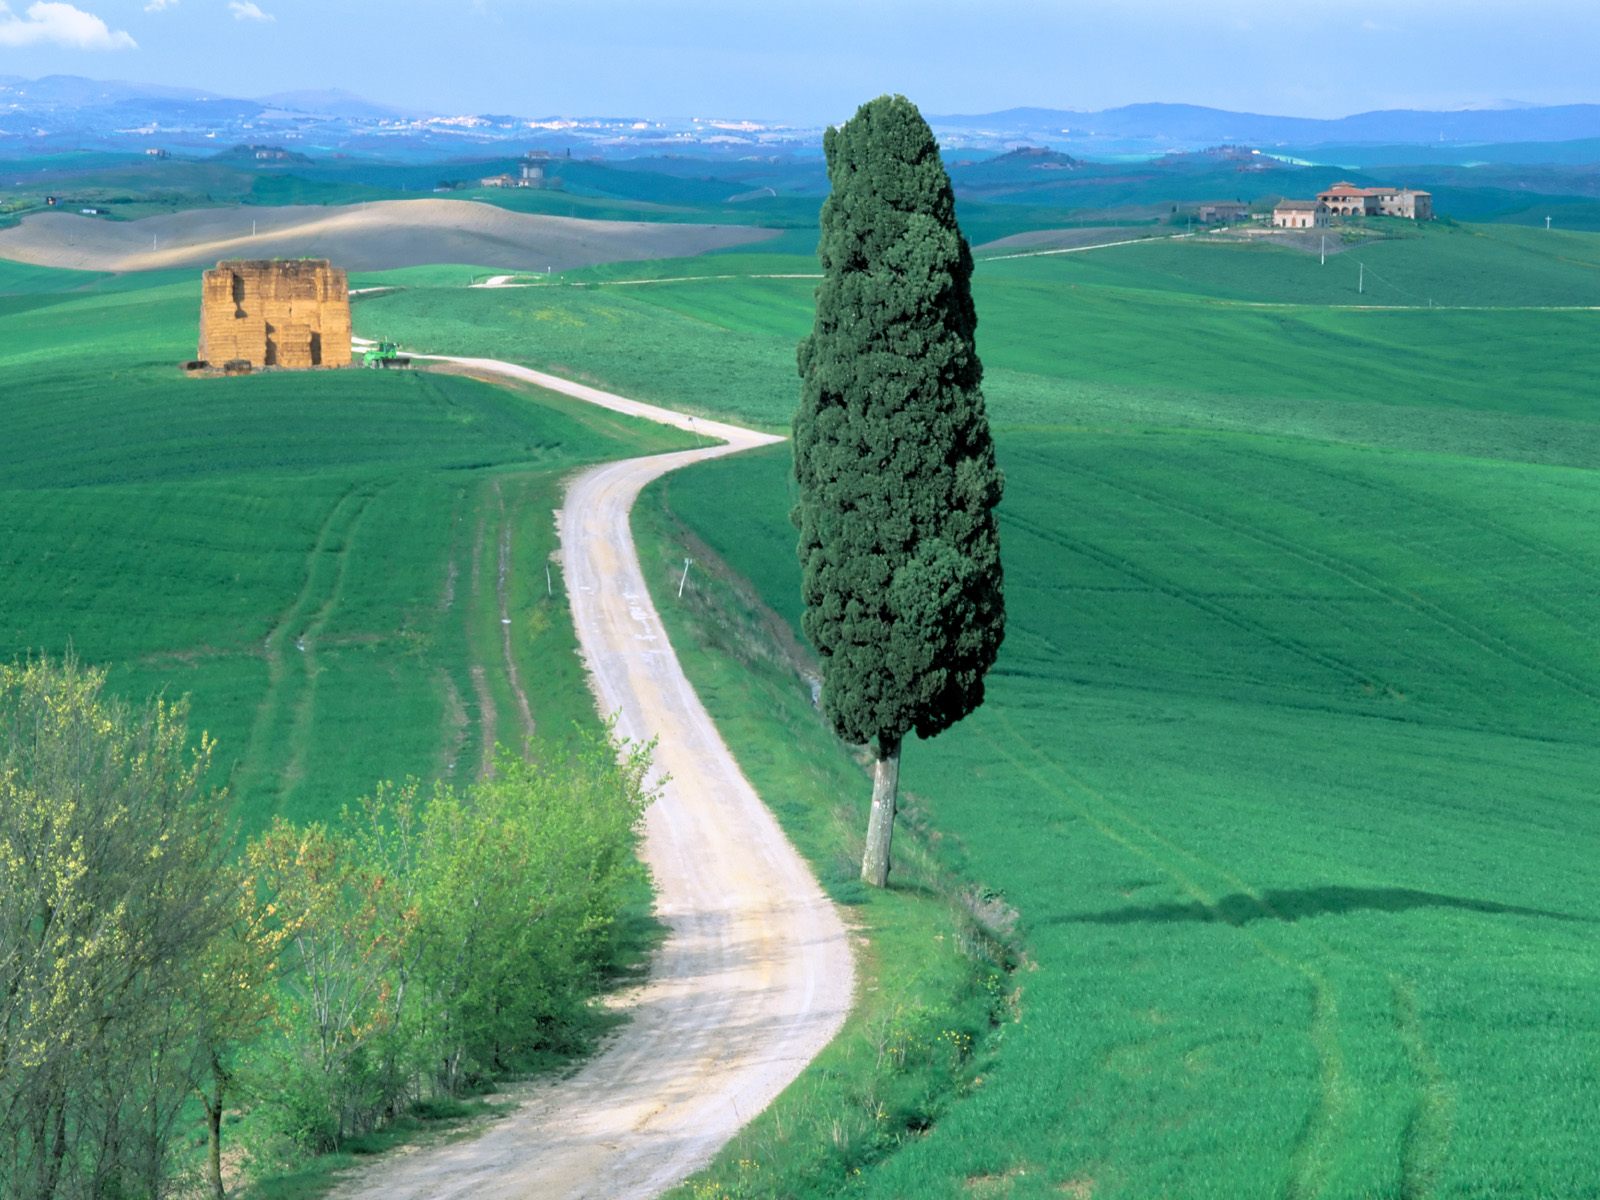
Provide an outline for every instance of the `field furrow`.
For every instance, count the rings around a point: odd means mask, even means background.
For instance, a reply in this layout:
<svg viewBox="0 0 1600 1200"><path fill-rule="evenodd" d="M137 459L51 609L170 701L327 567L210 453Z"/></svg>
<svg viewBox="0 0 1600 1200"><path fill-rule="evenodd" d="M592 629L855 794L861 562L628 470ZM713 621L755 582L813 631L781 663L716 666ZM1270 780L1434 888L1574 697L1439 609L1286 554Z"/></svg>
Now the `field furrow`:
<svg viewBox="0 0 1600 1200"><path fill-rule="evenodd" d="M372 498L371 489L353 485L328 509L307 552L300 590L275 620L262 646L267 666L267 687L258 704L249 737L229 786L245 805L279 812L303 772L304 743L308 730L300 726L299 714L309 701L314 667L308 660L307 631L320 630L336 598L350 533ZM294 766L298 754L303 766L297 771Z"/></svg>

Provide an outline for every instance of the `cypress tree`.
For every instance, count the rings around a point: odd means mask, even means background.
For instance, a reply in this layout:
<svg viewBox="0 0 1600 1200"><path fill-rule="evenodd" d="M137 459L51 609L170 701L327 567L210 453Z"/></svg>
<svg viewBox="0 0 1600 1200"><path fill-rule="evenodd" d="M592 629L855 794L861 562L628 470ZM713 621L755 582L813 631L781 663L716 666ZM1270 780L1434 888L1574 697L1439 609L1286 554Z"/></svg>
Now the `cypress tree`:
<svg viewBox="0 0 1600 1200"><path fill-rule="evenodd" d="M971 250L957 226L952 187L929 126L906 98L884 96L863 105L850 121L827 131L824 144L832 191L822 210L820 252L824 276L817 289L814 330L797 351L802 387L793 440L799 499L795 512L803 577L803 629L822 659L824 712L844 740L872 744L877 759L862 879L881 888L887 881L902 739L909 731L932 738L982 704L985 674L996 658L1005 627L996 510L1002 491L981 388L982 367L975 351Z"/></svg>

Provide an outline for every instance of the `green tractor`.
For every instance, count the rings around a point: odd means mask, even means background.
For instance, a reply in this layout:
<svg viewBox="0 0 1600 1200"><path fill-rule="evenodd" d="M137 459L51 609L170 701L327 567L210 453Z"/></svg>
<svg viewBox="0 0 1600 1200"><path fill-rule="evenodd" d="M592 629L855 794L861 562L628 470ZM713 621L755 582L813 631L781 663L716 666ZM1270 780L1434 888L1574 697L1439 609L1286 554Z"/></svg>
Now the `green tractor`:
<svg viewBox="0 0 1600 1200"><path fill-rule="evenodd" d="M411 367L411 357L401 355L397 344L391 341L381 340L365 350L363 357L363 367L382 369Z"/></svg>

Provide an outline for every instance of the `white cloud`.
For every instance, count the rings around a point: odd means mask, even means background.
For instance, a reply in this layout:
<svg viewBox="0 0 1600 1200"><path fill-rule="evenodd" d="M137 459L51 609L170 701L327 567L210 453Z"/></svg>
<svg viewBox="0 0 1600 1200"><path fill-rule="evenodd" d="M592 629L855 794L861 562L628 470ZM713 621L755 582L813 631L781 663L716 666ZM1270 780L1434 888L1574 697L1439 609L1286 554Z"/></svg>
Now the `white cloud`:
<svg viewBox="0 0 1600 1200"><path fill-rule="evenodd" d="M150 0L144 7L145 12L153 13L167 10L174 7L178 4L179 0Z"/></svg>
<svg viewBox="0 0 1600 1200"><path fill-rule="evenodd" d="M137 44L126 31L111 31L103 20L70 4L44 0L29 5L24 16L15 15L4 1L0 0L0 48L40 45L53 45L71 49L92 50L135 49Z"/></svg>
<svg viewBox="0 0 1600 1200"><path fill-rule="evenodd" d="M265 12L252 0L230 0L229 8L237 21L271 22L275 20L274 16Z"/></svg>

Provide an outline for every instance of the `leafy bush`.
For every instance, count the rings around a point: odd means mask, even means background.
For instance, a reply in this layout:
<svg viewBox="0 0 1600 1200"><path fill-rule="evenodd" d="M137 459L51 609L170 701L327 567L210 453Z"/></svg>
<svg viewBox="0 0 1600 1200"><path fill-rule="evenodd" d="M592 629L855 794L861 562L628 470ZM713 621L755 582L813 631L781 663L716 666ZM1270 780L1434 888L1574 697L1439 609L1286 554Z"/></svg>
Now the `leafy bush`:
<svg viewBox="0 0 1600 1200"><path fill-rule="evenodd" d="M636 827L650 798L648 747L622 747L607 733L581 737L571 759L537 765L502 753L491 777L461 789L384 786L333 825L276 822L232 862L233 831L218 815L225 797L203 790L211 743L191 751L185 703L131 706L103 695L105 675L69 660L0 667L0 1198L160 1197L197 1164L182 1150L198 1112L205 1114L207 1190L222 1196L221 1142L225 1110L248 1100L248 1123L267 1159L338 1149L423 1108L450 1112L453 1099L546 1053L582 1048L589 1025L588 1001L625 951L619 918L642 871L633 852Z"/></svg>
<svg viewBox="0 0 1600 1200"><path fill-rule="evenodd" d="M539 1052L581 1048L588 1002L616 957L616 933L626 885L641 870L632 852L635 829L649 798L647 749L632 747L620 759L615 741L589 738L575 757L558 765L530 763L502 753L492 776L460 790L439 785L425 796L416 784L382 787L335 827L316 824L301 829L281 819L249 847L248 858L261 897L269 897L288 947L282 990L284 1036L270 1050L262 1095L278 1134L307 1152L324 1152L392 1120L422 1099L456 1095L529 1064Z"/></svg>
<svg viewBox="0 0 1600 1200"><path fill-rule="evenodd" d="M103 695L104 674L70 660L0 667L0 1197L156 1196L171 1172L173 1133L204 1055L201 1016L211 1008L206 991L223 981L205 969L209 948L228 926L234 897L223 863L228 833L215 812L219 799L201 789L210 745L190 751L185 706L156 700L136 708Z"/></svg>

